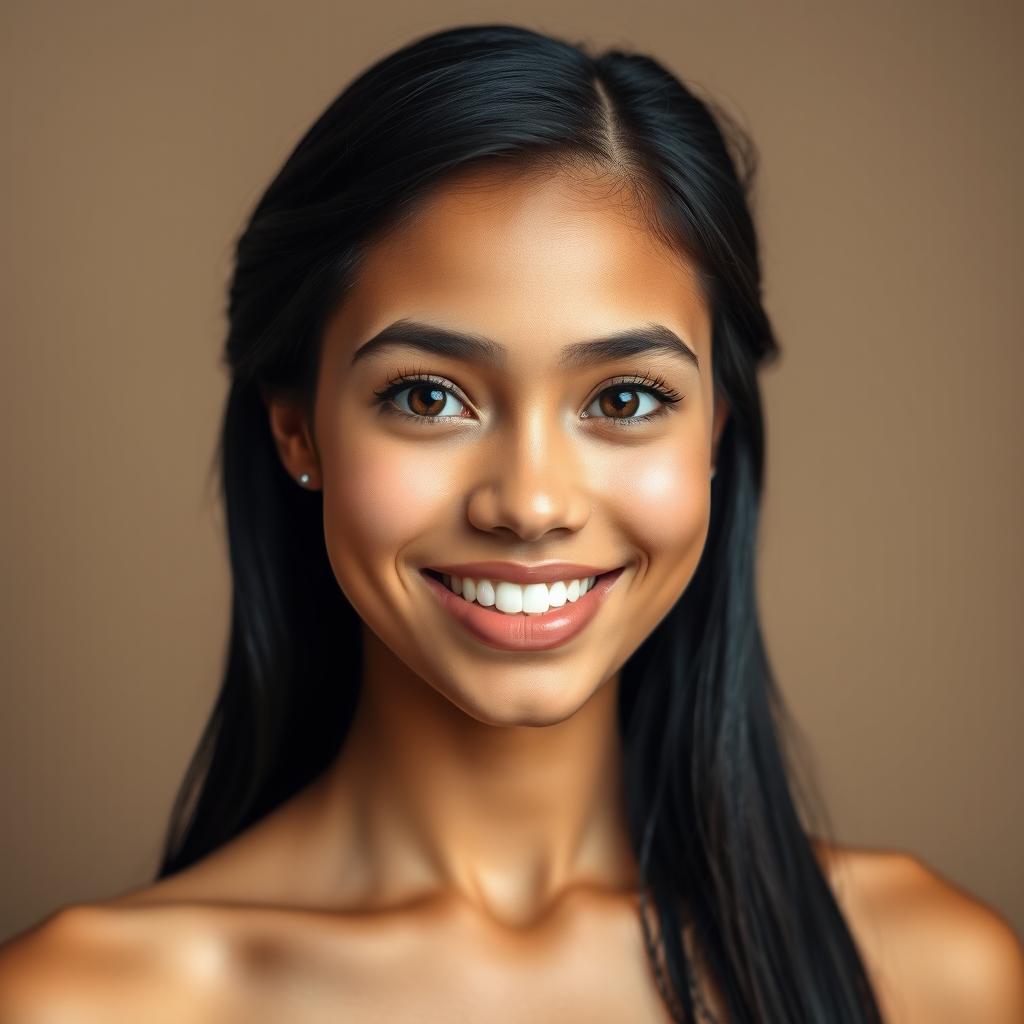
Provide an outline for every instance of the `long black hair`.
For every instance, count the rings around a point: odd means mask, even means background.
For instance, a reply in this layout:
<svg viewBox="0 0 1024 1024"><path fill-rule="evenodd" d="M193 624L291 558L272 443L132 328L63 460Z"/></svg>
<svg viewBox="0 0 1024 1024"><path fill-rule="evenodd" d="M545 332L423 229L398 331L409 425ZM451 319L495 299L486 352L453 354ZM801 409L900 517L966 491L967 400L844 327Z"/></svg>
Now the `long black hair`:
<svg viewBox="0 0 1024 1024"><path fill-rule="evenodd" d="M787 737L795 734L769 666L756 608L755 559L764 459L764 427L757 369L780 352L762 302L758 245L750 208L757 151L731 118L649 56L613 49L594 56L584 47L514 25L479 25L449 29L416 40L374 64L344 89L303 136L259 201L237 242L224 359L231 377L217 453L225 508L233 588L230 638L221 688L174 805L158 879L182 870L263 817L327 767L343 745L358 697L362 670L360 619L338 586L327 559L320 492L300 489L285 471L273 442L263 396L289 394L312 406L324 322L343 300L364 252L383 231L409 216L449 174L487 163L519 166L524 170L591 167L613 172L639 196L652 229L693 261L712 314L714 382L732 410L719 442L707 541L696 571L676 604L621 668L619 712L630 832L640 868L641 913L654 973L674 1020L695 1020L693 976L683 931L689 925L701 957L718 981L731 1022L842 1024L882 1020L866 971L800 817L804 797Z"/></svg>

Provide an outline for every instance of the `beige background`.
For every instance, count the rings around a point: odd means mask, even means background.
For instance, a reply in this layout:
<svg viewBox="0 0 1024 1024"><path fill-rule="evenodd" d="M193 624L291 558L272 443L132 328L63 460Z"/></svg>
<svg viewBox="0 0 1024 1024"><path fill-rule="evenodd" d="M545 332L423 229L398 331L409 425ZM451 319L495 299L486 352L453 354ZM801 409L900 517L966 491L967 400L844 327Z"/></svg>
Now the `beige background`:
<svg viewBox="0 0 1024 1024"><path fill-rule="evenodd" d="M760 589L768 645L784 691L807 735L840 838L847 843L909 849L1024 927L1024 812L1020 760L1024 670L1021 438L1024 434L1021 262L1021 5L986 2L778 6L679 2L624 7L620 1L415 4L8 2L3 6L2 365L3 696L0 705L0 938L67 902L96 899L144 881L153 873L170 802L215 695L227 626L228 584L220 511L207 478L226 381L218 366L231 244L248 210L310 122L360 69L414 36L461 22L510 21L596 43L646 49L725 104L752 132L763 159L756 206L766 268L766 297L785 355L765 376L769 457Z"/></svg>

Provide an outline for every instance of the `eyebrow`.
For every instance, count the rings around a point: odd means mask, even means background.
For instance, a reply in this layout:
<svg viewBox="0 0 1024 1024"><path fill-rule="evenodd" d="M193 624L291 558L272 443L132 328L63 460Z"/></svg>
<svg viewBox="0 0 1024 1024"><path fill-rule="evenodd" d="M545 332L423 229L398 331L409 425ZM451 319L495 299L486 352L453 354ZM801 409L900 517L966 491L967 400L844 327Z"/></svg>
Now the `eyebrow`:
<svg viewBox="0 0 1024 1024"><path fill-rule="evenodd" d="M374 353L393 346L413 347L434 355L475 363L489 368L500 369L506 365L507 349L492 339L437 326L406 318L402 318L384 328L360 346L353 355L352 365ZM567 344L560 351L559 365L568 368L581 368L649 353L661 353L683 358L699 370L699 361L696 353L672 330L661 324L651 323L644 326L625 330L590 340Z"/></svg>

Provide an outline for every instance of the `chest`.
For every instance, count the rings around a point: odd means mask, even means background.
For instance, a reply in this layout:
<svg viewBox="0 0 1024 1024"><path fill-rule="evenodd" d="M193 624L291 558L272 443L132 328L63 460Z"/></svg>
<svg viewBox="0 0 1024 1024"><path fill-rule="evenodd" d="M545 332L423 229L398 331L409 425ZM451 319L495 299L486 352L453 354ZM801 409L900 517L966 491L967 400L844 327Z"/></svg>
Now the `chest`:
<svg viewBox="0 0 1024 1024"><path fill-rule="evenodd" d="M485 941L459 931L433 931L428 941L415 931L366 929L339 942L249 942L216 1002L216 1021L253 1023L288 1020L289 1024L396 1022L443 1022L483 1019L494 1024L563 1024L576 1021L592 1024L670 1024L671 1018L661 1000L640 937L624 930L597 928L556 939L540 934Z"/></svg>

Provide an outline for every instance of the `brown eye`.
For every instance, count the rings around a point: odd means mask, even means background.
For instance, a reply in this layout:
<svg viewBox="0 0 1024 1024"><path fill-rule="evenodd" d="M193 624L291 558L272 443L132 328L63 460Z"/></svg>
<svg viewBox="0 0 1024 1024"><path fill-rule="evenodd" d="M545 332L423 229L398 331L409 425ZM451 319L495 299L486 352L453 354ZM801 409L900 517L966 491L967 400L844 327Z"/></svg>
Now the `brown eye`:
<svg viewBox="0 0 1024 1024"><path fill-rule="evenodd" d="M673 402L673 398L648 386L623 385L619 384L604 389L591 404L591 409L586 414L589 418L603 419L616 424L629 424L647 422L662 412L667 402Z"/></svg>
<svg viewBox="0 0 1024 1024"><path fill-rule="evenodd" d="M422 385L416 385L408 389L408 404L410 409L414 414L429 417L437 416L440 412L449 396L445 390L434 384L426 384Z"/></svg>
<svg viewBox="0 0 1024 1024"><path fill-rule="evenodd" d="M624 416L629 417L633 415L639 405L638 392L634 389L608 389L599 396L599 404L603 413L616 418Z"/></svg>
<svg viewBox="0 0 1024 1024"><path fill-rule="evenodd" d="M460 418L465 406L461 399L455 394L450 386L429 379L404 377L391 382L385 389L374 393L383 409L423 423L444 422ZM449 400L455 407L451 407Z"/></svg>

